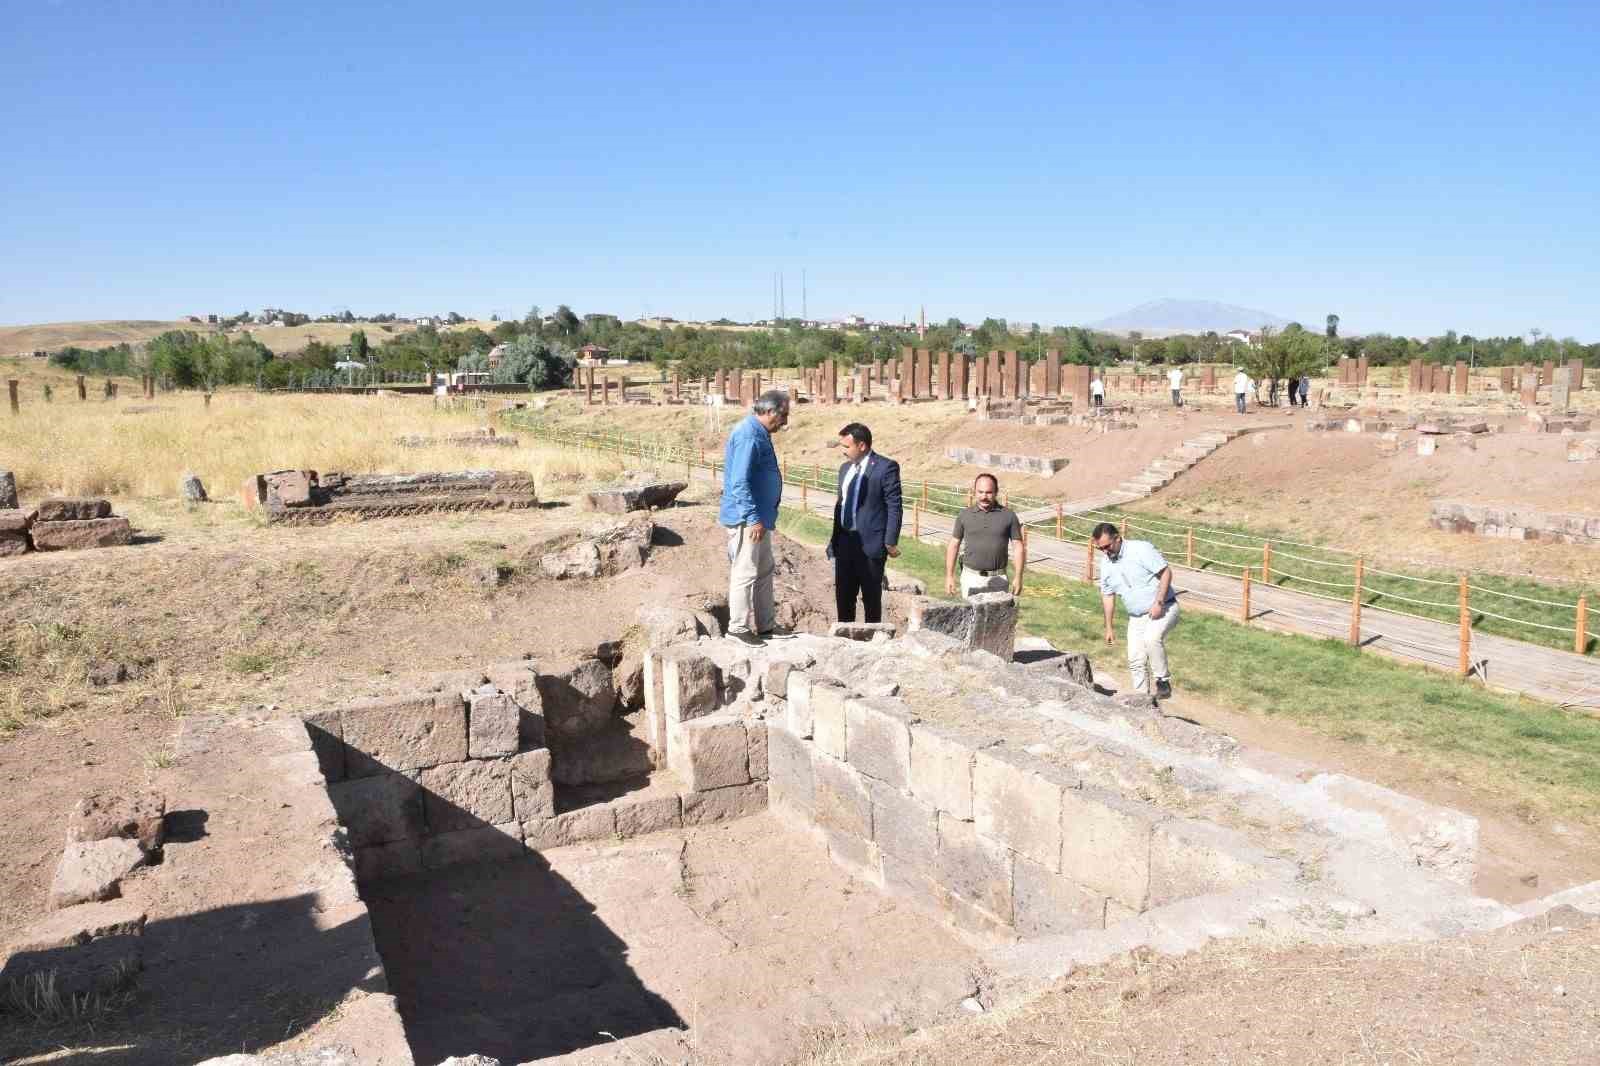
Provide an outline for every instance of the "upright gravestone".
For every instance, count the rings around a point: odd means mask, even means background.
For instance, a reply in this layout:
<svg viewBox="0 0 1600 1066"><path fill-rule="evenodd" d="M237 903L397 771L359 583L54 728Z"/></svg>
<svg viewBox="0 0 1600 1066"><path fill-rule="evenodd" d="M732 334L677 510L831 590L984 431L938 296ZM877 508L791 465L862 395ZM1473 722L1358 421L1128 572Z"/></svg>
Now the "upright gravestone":
<svg viewBox="0 0 1600 1066"><path fill-rule="evenodd" d="M953 369L954 379L952 390L952 399L965 401L969 396L969 377L970 365L966 354L962 352L956 352L951 355L951 365Z"/></svg>
<svg viewBox="0 0 1600 1066"><path fill-rule="evenodd" d="M1520 397L1523 404L1531 409L1536 406L1539 383L1539 375L1537 371L1529 370L1523 373L1521 377Z"/></svg>
<svg viewBox="0 0 1600 1066"><path fill-rule="evenodd" d="M984 356L979 356L974 359L972 366L971 379L972 388L969 397L975 399L988 395L988 361Z"/></svg>
<svg viewBox="0 0 1600 1066"><path fill-rule="evenodd" d="M714 371L713 379L715 395L722 397L725 402L728 398L728 392L726 378L726 371L720 368Z"/></svg>
<svg viewBox="0 0 1600 1066"><path fill-rule="evenodd" d="M1410 392L1419 393L1430 391L1425 385L1423 374L1423 362L1419 359L1413 359L1409 361L1408 374L1408 387ZM1430 378L1426 384L1431 384Z"/></svg>
<svg viewBox="0 0 1600 1066"><path fill-rule="evenodd" d="M1004 395L1002 388L1002 356L1000 350L991 350L988 355L988 367L987 376L988 388L986 394L992 397L1000 397Z"/></svg>
<svg viewBox="0 0 1600 1066"><path fill-rule="evenodd" d="M1202 391L1208 394L1215 392L1216 387L1216 372L1213 366L1208 365L1203 368L1202 375Z"/></svg>
<svg viewBox="0 0 1600 1066"><path fill-rule="evenodd" d="M1546 360L1543 364L1543 368L1541 378L1541 384L1545 386L1549 386L1553 384L1555 363L1553 360Z"/></svg>
<svg viewBox="0 0 1600 1066"><path fill-rule="evenodd" d="M1061 374L1060 351L1056 349L1050 349L1045 352L1045 362L1044 395L1058 398L1061 394Z"/></svg>
<svg viewBox="0 0 1600 1066"><path fill-rule="evenodd" d="M1552 383L1551 400L1552 408L1559 413L1564 413L1568 410L1570 403L1570 390L1571 372L1568 367L1563 366L1555 369Z"/></svg>
<svg viewBox="0 0 1600 1066"><path fill-rule="evenodd" d="M947 351L939 351L937 358L937 371L938 377L936 394L946 401L955 398L954 386L952 375L951 353Z"/></svg>
<svg viewBox="0 0 1600 1066"><path fill-rule="evenodd" d="M9 470L0 470L0 511L20 509L14 473Z"/></svg>
<svg viewBox="0 0 1600 1066"><path fill-rule="evenodd" d="M1568 361L1569 377L1569 388L1575 391L1583 390L1583 383L1584 363L1582 358L1573 358Z"/></svg>
<svg viewBox="0 0 1600 1066"><path fill-rule="evenodd" d="M914 398L919 399L931 398L931 351L926 349L915 349L914 381Z"/></svg>
<svg viewBox="0 0 1600 1066"><path fill-rule="evenodd" d="M914 382L915 378L915 372L916 350L911 347L903 347L899 376L902 382L902 399L908 399L915 396Z"/></svg>
<svg viewBox="0 0 1600 1066"><path fill-rule="evenodd" d="M1436 393L1450 393L1451 374L1450 369L1441 365L1431 367L1433 380L1432 391Z"/></svg>
<svg viewBox="0 0 1600 1066"><path fill-rule="evenodd" d="M1503 367L1500 370L1500 389L1502 394L1509 397L1515 390L1515 368Z"/></svg>
<svg viewBox="0 0 1600 1066"><path fill-rule="evenodd" d="M1365 388L1368 382L1369 360L1367 356L1363 355L1356 361L1356 374L1357 378L1356 383L1360 388Z"/></svg>
<svg viewBox="0 0 1600 1066"><path fill-rule="evenodd" d="M1469 379L1469 367L1465 361L1457 361L1455 365L1454 380L1454 391L1457 395L1464 396L1468 393Z"/></svg>

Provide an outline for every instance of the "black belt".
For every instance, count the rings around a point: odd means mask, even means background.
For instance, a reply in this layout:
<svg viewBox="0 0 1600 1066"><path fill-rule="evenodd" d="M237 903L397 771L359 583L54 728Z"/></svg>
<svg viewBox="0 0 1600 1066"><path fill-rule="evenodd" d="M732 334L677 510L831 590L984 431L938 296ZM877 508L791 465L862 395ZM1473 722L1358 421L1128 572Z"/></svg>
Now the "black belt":
<svg viewBox="0 0 1600 1066"><path fill-rule="evenodd" d="M968 569L980 575L985 577L998 575L1004 573L1004 568L985 570L968 567Z"/></svg>

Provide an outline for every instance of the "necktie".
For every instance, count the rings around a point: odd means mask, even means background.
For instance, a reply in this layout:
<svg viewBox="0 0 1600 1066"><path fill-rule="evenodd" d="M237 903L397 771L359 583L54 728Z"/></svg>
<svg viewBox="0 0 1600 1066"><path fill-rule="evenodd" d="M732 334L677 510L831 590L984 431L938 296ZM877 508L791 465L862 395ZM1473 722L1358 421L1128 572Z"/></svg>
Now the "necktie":
<svg viewBox="0 0 1600 1066"><path fill-rule="evenodd" d="M845 498L842 511L842 525L845 530L853 529L854 520L858 490L859 464L851 467L845 489Z"/></svg>

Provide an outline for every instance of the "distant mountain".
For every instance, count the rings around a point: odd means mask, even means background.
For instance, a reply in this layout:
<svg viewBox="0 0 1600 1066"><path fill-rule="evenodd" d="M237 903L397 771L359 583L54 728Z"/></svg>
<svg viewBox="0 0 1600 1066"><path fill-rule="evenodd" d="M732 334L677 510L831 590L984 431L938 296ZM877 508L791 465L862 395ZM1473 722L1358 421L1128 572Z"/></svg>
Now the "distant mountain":
<svg viewBox="0 0 1600 1066"><path fill-rule="evenodd" d="M1112 333L1125 334L1131 331L1139 331L1149 337L1179 333L1226 332L1234 329L1257 330L1264 325L1279 329L1288 324L1289 320L1265 311L1210 301L1165 298L1151 301L1090 324L1090 328Z"/></svg>

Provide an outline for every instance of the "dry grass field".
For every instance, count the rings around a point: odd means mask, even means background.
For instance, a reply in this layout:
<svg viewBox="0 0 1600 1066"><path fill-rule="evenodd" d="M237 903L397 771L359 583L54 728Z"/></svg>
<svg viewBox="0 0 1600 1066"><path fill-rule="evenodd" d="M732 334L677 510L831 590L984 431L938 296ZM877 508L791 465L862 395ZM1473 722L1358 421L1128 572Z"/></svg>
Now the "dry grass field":
<svg viewBox="0 0 1600 1066"><path fill-rule="evenodd" d="M169 330L216 332L216 327L182 320L109 320L0 326L0 358L24 354L37 350L54 350L70 346L94 349L125 343L136 345L144 343ZM404 323L378 323L359 321L352 323L312 323L302 326L249 326L251 336L279 355L301 350L313 339L331 345L344 344L356 329L364 330L374 347L385 339L413 331L415 326ZM496 323L482 321L470 321L447 329L462 330L476 327L489 333Z"/></svg>

